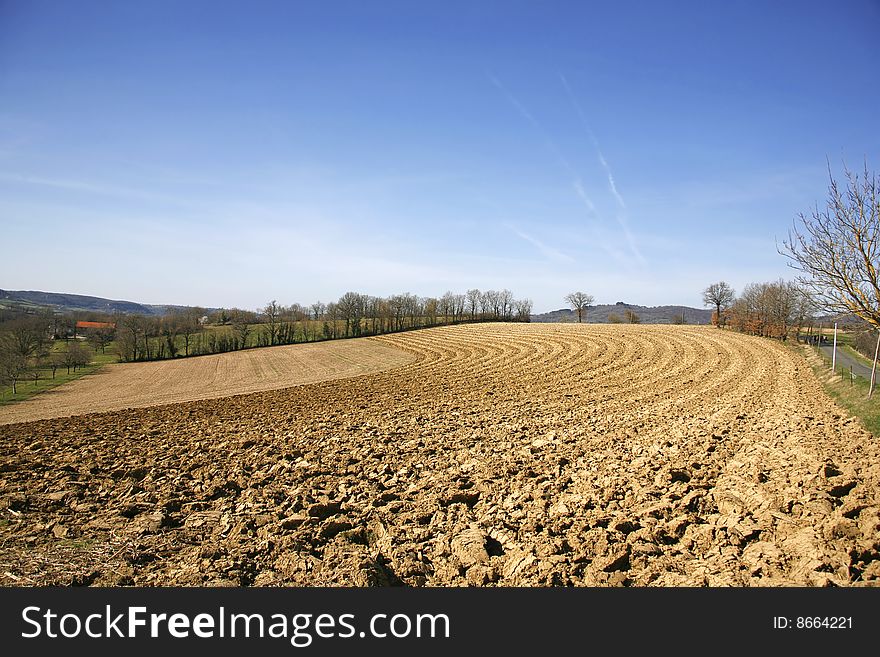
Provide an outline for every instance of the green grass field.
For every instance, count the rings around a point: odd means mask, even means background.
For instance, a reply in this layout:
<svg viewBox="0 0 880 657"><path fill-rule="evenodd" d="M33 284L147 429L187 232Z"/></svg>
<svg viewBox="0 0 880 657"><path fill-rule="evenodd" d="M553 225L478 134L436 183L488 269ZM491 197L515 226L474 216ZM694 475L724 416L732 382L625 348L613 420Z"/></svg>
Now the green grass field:
<svg viewBox="0 0 880 657"><path fill-rule="evenodd" d="M53 380L51 368L46 367L39 370L40 377L35 383L32 372L28 372L16 385L16 394L12 395L12 385L0 386L0 405L22 401L42 392L92 373L104 366L118 361L116 353L112 346L108 346L104 355L100 350L96 354L92 348L85 345L93 359L90 365L77 369L75 374L72 369L68 375L66 367L59 367ZM62 340L58 340L53 343L51 353L63 352L66 348L66 343Z"/></svg>
<svg viewBox="0 0 880 657"><path fill-rule="evenodd" d="M39 377L35 382L32 371L27 373L16 383L16 394L12 395L12 385L0 385L0 405L19 402L68 382L93 373L107 364L120 362L115 342L111 342L104 350L96 353L92 347L83 342L84 346L92 357L92 363L68 374L66 367L58 367L53 379L51 368L45 367L39 369ZM190 346L191 353L196 352L201 343L206 342L209 334L232 336L234 329L230 326L208 325L204 328L201 334L195 334L191 337ZM297 340L304 342L322 338L323 321L308 320L297 324ZM248 337L248 346L255 346L259 344L258 334L265 329L265 325L255 324L250 326L250 333ZM175 341L178 353L176 357L185 357L185 342L183 336L177 335ZM54 342L49 353L64 352L68 344L61 339ZM149 338L155 354L166 339L162 336ZM344 322L337 322L337 330L344 331Z"/></svg>

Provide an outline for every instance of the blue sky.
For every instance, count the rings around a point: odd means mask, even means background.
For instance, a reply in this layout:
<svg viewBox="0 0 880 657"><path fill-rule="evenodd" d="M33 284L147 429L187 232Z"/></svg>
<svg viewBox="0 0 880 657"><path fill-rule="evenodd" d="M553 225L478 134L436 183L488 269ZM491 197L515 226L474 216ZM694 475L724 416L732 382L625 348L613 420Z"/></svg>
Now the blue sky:
<svg viewBox="0 0 880 657"><path fill-rule="evenodd" d="M701 305L701 288L722 278L740 290L746 283L794 276L775 249L796 216L826 197L828 157L833 170L880 163L876 72L880 54L878 2L424 2L53 2L0 0L0 287L78 293L145 302L255 308L274 298L283 303L329 301L351 289L377 295L408 291L422 295L502 287L534 300L536 312L563 307L565 293L581 289L603 302Z"/></svg>

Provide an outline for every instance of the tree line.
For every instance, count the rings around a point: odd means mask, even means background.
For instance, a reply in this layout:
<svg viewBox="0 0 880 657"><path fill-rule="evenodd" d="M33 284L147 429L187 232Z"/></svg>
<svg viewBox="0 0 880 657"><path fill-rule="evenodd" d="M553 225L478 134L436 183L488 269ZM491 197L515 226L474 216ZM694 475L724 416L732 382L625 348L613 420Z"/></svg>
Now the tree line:
<svg viewBox="0 0 880 657"><path fill-rule="evenodd" d="M712 323L720 328L726 326L748 334L786 339L793 328L797 330L807 326L812 327L817 306L808 291L797 282L780 280L772 282L754 283L747 285L738 297L731 286L723 281L709 285L703 292L704 305L716 308L712 315Z"/></svg>
<svg viewBox="0 0 880 657"><path fill-rule="evenodd" d="M472 289L462 294L448 292L441 297L422 297L408 293L380 297L354 292L346 292L335 302L304 305L297 303L286 306L273 300L257 311L222 309L200 316L198 311L191 310L155 318L133 315L119 316L116 326L115 336L120 358L126 361L155 360L185 356L218 353L250 348L385 334L413 329L476 321L530 321L532 301L515 299L510 290L487 290Z"/></svg>
<svg viewBox="0 0 880 657"><path fill-rule="evenodd" d="M103 353L113 344L121 361L133 362L220 353L248 348L376 335L421 328L466 322L501 321L529 322L532 309L531 299L516 299L510 290L486 290L472 289L464 293L447 292L442 297L423 297L408 293L380 297L348 291L335 302L282 305L274 299L256 311L235 308L209 311L199 307L187 308L160 316L105 314L93 312L65 316L50 312L29 315L15 314L0 322L0 384L16 384L23 378L51 369L53 378L59 366L75 370L91 362L90 352ZM52 349L58 340L65 340L65 347Z"/></svg>

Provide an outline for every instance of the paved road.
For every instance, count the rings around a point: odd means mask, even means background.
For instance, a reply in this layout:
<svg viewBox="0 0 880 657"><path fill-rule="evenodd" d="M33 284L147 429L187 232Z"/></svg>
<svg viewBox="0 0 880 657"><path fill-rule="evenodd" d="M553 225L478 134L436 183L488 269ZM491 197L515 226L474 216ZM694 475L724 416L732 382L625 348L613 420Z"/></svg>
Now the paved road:
<svg viewBox="0 0 880 657"><path fill-rule="evenodd" d="M851 365L854 374L862 377L867 380L870 380L871 372L871 367L865 365L839 347L838 346L836 362L838 373L842 373L841 370L848 372ZM833 347L824 345L820 347L822 352L829 360L832 358Z"/></svg>

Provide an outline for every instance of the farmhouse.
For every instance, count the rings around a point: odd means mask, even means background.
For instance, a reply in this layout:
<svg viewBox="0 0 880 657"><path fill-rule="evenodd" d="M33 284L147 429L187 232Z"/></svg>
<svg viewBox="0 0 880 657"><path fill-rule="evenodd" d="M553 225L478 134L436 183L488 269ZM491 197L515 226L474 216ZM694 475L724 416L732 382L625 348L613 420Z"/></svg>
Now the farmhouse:
<svg viewBox="0 0 880 657"><path fill-rule="evenodd" d="M76 321L76 329L116 329L115 323L102 322L86 321Z"/></svg>

